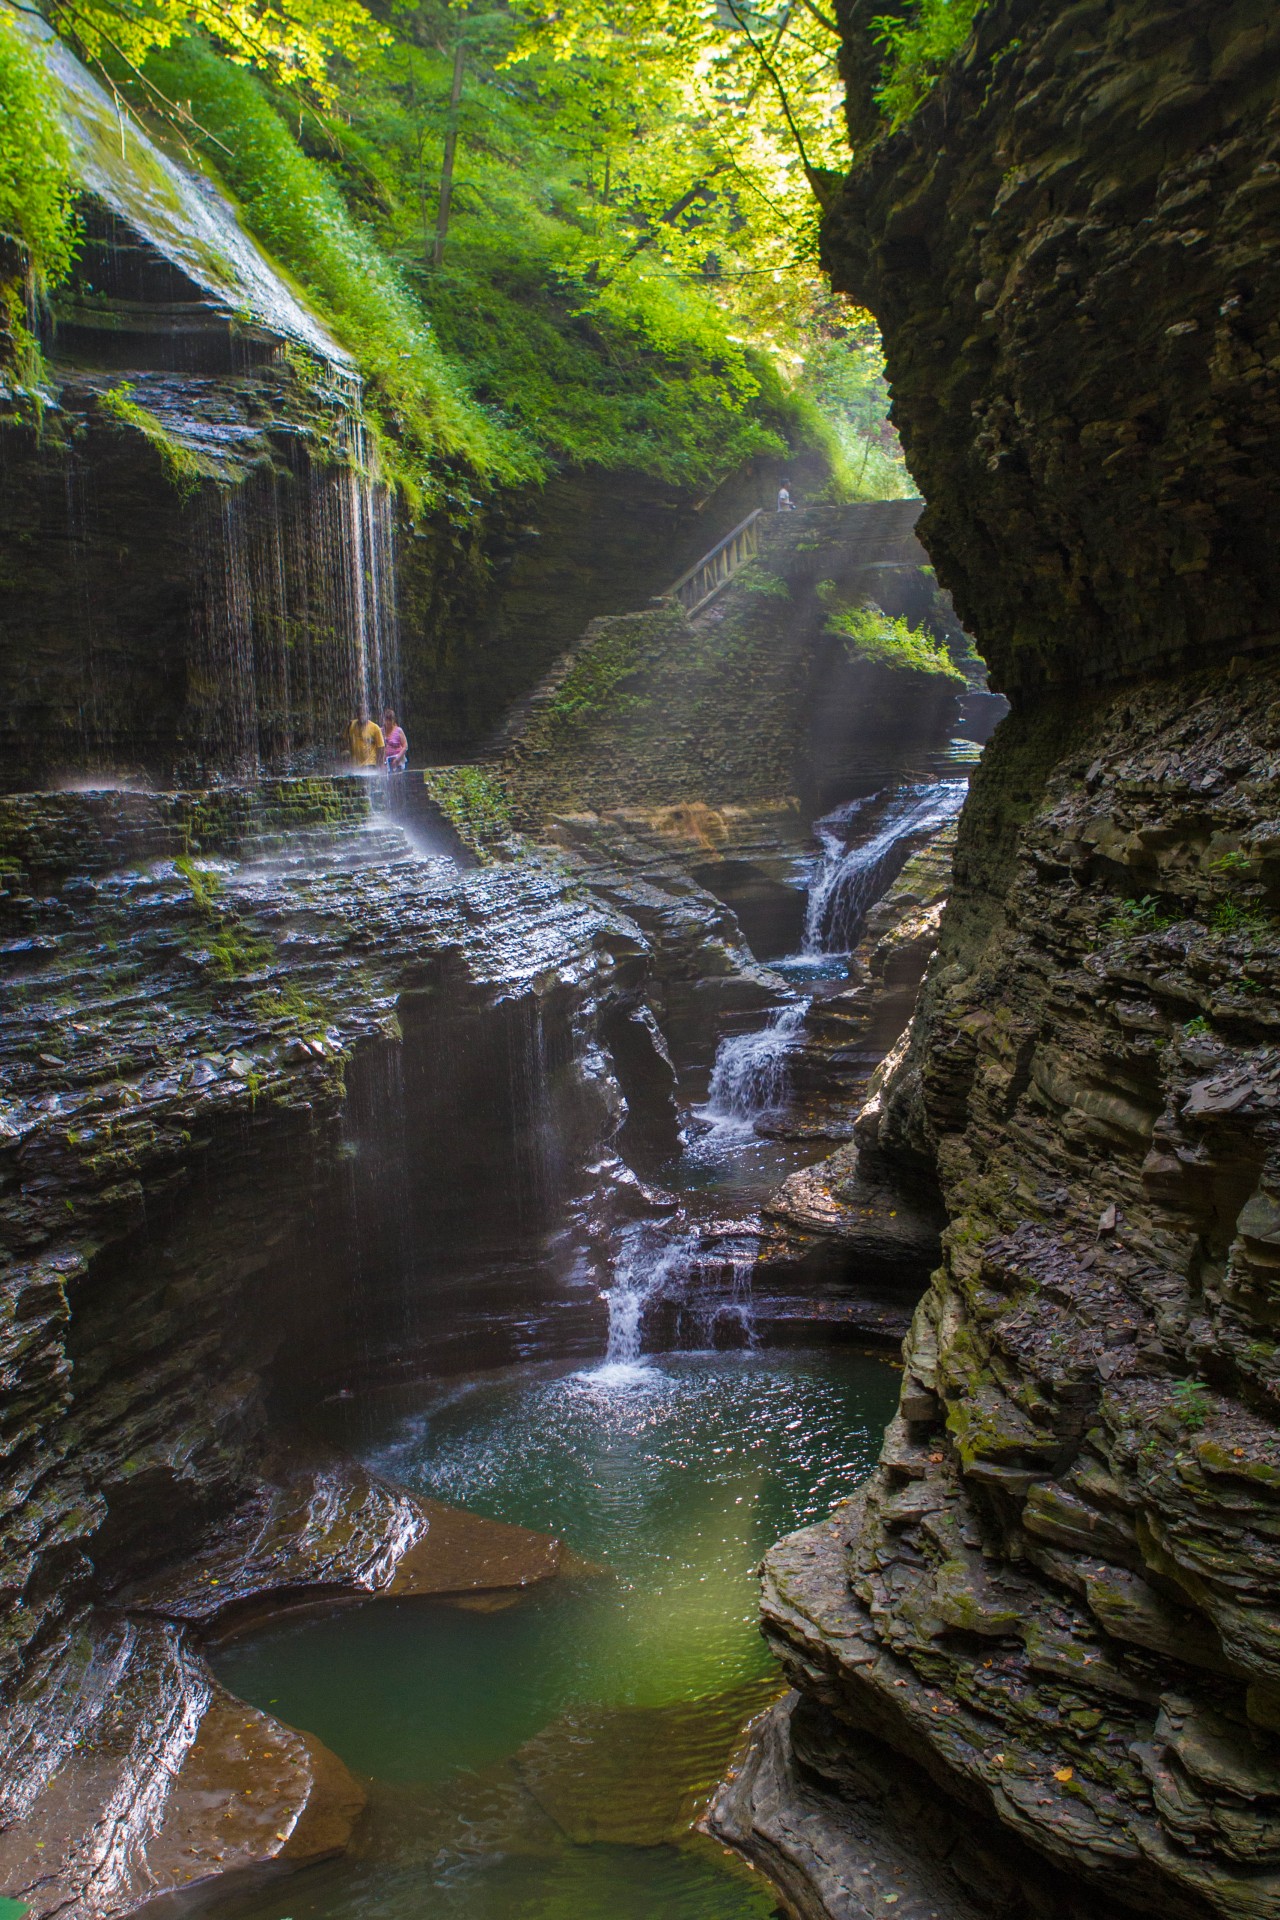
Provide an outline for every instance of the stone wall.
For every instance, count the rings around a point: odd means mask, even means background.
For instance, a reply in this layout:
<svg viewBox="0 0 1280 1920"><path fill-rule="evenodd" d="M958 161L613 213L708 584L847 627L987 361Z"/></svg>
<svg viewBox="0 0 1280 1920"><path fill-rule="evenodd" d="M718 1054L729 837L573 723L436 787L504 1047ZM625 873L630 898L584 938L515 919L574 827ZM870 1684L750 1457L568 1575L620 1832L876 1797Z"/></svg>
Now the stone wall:
<svg viewBox="0 0 1280 1920"><path fill-rule="evenodd" d="M919 503L906 501L811 507L794 515L768 515L761 523L760 552L713 602L690 621L680 606L668 603L594 623L513 715L494 745L495 762L525 824L540 824L553 814L612 809L774 804L795 797L806 818L898 775L911 756L945 744L963 687L943 675L902 672L851 658L828 624L828 603L820 587L828 582L856 603L873 599L888 612L926 626L962 653L967 645L944 596L939 596L912 531Z"/></svg>

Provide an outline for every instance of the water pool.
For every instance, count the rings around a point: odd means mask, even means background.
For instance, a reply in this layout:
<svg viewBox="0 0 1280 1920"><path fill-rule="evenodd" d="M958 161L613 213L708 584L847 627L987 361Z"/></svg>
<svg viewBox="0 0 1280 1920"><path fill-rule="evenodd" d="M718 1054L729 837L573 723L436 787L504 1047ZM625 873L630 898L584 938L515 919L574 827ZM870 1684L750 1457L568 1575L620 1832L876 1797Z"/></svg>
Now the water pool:
<svg viewBox="0 0 1280 1920"><path fill-rule="evenodd" d="M768 1888L688 1830L745 1722L779 1687L756 1626L756 1563L772 1539L828 1509L869 1471L897 1395L896 1371L873 1356L835 1352L671 1354L620 1368L520 1367L449 1383L408 1409L367 1404L352 1411L350 1440L371 1464L434 1497L562 1536L588 1566L495 1612L423 1600L340 1608L278 1625L222 1647L215 1665L231 1690L326 1741L368 1786L371 1805L349 1856L239 1895L208 1897L194 1910L224 1920L763 1920L775 1910Z"/></svg>

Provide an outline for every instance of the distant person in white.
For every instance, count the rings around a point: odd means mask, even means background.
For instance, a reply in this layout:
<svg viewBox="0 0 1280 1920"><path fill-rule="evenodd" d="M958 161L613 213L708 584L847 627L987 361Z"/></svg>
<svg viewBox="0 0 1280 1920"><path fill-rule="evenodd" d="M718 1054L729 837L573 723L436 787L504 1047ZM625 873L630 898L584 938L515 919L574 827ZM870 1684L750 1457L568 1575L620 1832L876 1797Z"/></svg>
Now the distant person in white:
<svg viewBox="0 0 1280 1920"><path fill-rule="evenodd" d="M777 497L777 509L778 513L794 511L795 507L789 489L789 485L785 480L780 487Z"/></svg>

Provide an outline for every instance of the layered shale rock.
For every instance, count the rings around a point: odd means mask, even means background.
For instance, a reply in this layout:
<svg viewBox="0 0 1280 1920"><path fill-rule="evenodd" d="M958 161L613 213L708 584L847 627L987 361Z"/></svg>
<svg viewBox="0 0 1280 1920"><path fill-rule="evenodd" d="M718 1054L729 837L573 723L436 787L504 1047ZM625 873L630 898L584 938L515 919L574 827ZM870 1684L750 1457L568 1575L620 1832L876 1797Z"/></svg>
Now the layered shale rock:
<svg viewBox="0 0 1280 1920"><path fill-rule="evenodd" d="M806 1703L791 1735L776 1722L719 1807L720 1829L765 1862L778 1855L803 1912L846 1914L830 1865L857 1843L876 1849L866 1771L929 1781L967 1821L980 1861L958 1875L980 1912L1280 1914L1280 1763L1273 1483L1280 1463L1273 1248L1280 1216L1276 817L1280 810L1280 701L1274 571L1280 495L1260 447L1280 421L1278 30L1269 10L1247 4L1053 8L1009 1L983 10L975 40L912 126L870 151L826 225L831 266L883 321L900 428L929 502L922 536L1014 708L979 769L959 831L954 885L910 1045L861 1130L864 1154L937 1167L949 1216L945 1260L912 1327L901 1407L876 1474L852 1508L774 1551L766 1576L765 1629ZM792 1801L755 1783L786 1768L813 1846L783 1832Z"/></svg>
<svg viewBox="0 0 1280 1920"><path fill-rule="evenodd" d="M945 596L938 593L913 532L917 501L808 507L803 513L761 517L758 555L693 619L669 599L648 610L595 622L515 710L490 749L524 824L535 830L558 814L619 808L774 804L798 796L807 817L895 776L909 756L946 739L962 684L942 674L904 672L854 657L828 621L832 595L922 624L962 656L968 647Z"/></svg>
<svg viewBox="0 0 1280 1920"><path fill-rule="evenodd" d="M613 1142L632 1112L658 1124L672 1097L645 991L648 951L638 928L538 861L477 871L415 852L402 827L369 811L369 782L315 780L209 793L18 795L1 806L4 1111L0 1112L0 1327L5 1385L0 1644L0 1884L39 1911L113 1915L164 1889L257 1860L310 1858L343 1842L361 1798L330 1755L221 1695L189 1636L310 1595L467 1594L551 1577L560 1563L556 1544L434 1507L345 1464L282 1445L292 1409L360 1362L448 1363L450 1341L529 1350L553 1318L558 1339L598 1349L601 1318L586 1227L588 1197L631 1194ZM483 1214L516 1276L501 1301L481 1284L487 1251L462 1230ZM244 1747L279 1759L246 1797ZM445 1272L467 1293L463 1305L436 1283Z"/></svg>

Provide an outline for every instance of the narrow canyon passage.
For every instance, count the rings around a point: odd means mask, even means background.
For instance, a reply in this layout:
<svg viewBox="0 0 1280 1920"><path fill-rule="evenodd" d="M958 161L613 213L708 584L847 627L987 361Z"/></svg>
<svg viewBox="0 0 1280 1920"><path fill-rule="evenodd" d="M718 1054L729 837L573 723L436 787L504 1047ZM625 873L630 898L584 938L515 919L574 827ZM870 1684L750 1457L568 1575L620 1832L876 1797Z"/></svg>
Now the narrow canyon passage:
<svg viewBox="0 0 1280 1920"><path fill-rule="evenodd" d="M498 0L0 0L0 1920L1280 1920L1280 16L1273 0Z"/></svg>

